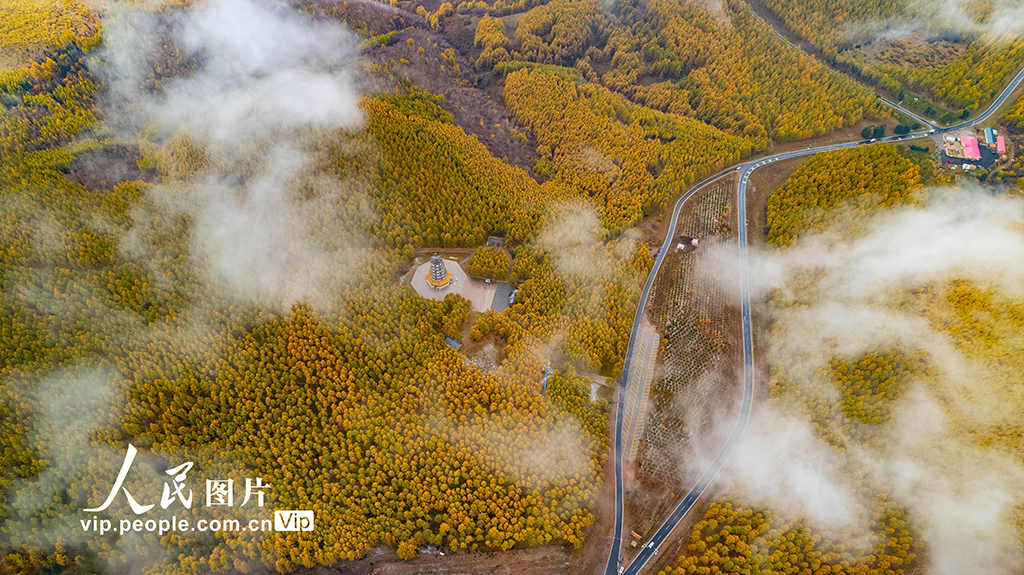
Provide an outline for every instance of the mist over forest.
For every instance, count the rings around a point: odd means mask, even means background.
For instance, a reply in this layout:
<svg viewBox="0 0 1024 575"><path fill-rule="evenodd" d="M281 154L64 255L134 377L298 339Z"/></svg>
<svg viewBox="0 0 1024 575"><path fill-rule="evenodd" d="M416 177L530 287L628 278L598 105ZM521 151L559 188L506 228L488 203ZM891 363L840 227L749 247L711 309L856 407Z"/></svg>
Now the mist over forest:
<svg viewBox="0 0 1024 575"><path fill-rule="evenodd" d="M500 0L458 3L400 0L0 0L0 573L31 575L370 572L558 573L563 575L724 573L1015 574L1024 571L1024 358L1024 166L1024 101L1013 82L1024 63L1020 2L884 2ZM722 452L729 457L680 524L663 527L668 515ZM279 526L295 510L311 521L308 532ZM972 136L985 146L985 161L964 156ZM794 150L815 152L796 163L777 155ZM987 126L997 130L1002 144L984 142ZM749 422L739 404L752 396Z"/></svg>

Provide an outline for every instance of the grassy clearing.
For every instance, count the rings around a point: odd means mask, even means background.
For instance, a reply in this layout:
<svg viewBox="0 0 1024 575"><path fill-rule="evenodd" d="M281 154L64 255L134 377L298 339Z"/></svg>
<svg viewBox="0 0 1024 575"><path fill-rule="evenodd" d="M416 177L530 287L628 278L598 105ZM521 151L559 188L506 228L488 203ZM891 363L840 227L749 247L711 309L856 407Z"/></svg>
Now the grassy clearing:
<svg viewBox="0 0 1024 575"><path fill-rule="evenodd" d="M4 14L0 21L0 71L24 67L30 63L32 55L44 47L66 43L74 37L85 35L91 27L91 15L86 7L71 0L0 0L0 14Z"/></svg>

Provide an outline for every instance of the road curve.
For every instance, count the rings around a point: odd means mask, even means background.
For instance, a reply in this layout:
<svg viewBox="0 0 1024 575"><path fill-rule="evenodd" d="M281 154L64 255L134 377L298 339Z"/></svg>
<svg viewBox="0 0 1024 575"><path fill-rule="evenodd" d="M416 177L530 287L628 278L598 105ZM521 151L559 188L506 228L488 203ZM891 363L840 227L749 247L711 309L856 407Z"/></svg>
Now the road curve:
<svg viewBox="0 0 1024 575"><path fill-rule="evenodd" d="M754 369L750 296L746 210L746 186L753 171L767 164L788 159L868 144L874 141L862 140L792 151L742 163L718 173L695 185L676 202L664 242L659 250L639 300L625 357L619 392L621 399L632 362L636 338L651 289L664 258L670 249L681 209L685 202L698 191L715 180L735 172L741 172L737 195L737 229L738 233L743 357L743 389L739 416L730 435L714 460L650 539L645 542L640 552L624 570L622 575L636 575L644 568L673 530L713 481L743 434L748 420L752 405ZM604 575L617 575L622 546L623 514L622 427L623 410L620 403L616 416L614 464L616 509L613 539ZM983 113L971 120L945 129L937 128L923 132L879 138L877 142L894 143L928 135L955 131L974 126L989 118L1024 80L1023 68Z"/></svg>
<svg viewBox="0 0 1024 575"><path fill-rule="evenodd" d="M656 256L654 264L643 289L634 318L630 337L627 347L619 388L619 400L616 412L614 451L615 459L614 464L616 511L613 541L606 569L606 574L613 575L617 572L618 554L621 548L623 521L622 515L623 503L622 455L623 449L623 421L625 385L628 380L638 334L644 310L658 270L670 246L682 206L695 192L723 176L740 170L742 166L736 166L706 179L694 186L679 199L675 205L664 243Z"/></svg>
<svg viewBox="0 0 1024 575"><path fill-rule="evenodd" d="M960 124L950 127L942 131L955 131L974 126L985 121L997 111L1009 98L1014 89L1024 80L1024 69L1022 69L1014 78L1010 83L989 106L983 113L976 117Z"/></svg>

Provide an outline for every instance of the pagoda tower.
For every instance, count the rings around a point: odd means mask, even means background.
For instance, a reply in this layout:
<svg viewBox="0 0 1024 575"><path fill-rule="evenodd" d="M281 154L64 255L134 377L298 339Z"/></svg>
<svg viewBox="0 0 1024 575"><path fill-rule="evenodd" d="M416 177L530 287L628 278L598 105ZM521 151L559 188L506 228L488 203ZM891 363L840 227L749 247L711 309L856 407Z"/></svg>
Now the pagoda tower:
<svg viewBox="0 0 1024 575"><path fill-rule="evenodd" d="M448 285L451 281L451 273L447 268L442 258L435 253L431 258L428 273L426 278L429 285L435 289L439 289Z"/></svg>

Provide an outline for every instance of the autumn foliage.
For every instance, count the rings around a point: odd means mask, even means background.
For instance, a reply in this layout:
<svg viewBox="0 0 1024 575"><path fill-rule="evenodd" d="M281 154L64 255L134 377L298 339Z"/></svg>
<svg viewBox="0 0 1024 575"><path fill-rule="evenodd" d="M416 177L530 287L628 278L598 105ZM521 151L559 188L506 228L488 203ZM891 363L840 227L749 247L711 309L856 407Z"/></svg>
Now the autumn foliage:
<svg viewBox="0 0 1024 575"><path fill-rule="evenodd" d="M723 501L712 502L704 517L694 525L688 541L683 548L687 552L658 575L682 575L694 573L840 574L862 573L872 575L903 572L901 567L916 556L910 549L915 548L915 541L903 520L893 520L885 543L879 543L870 553L857 551L849 542L849 534L831 537L817 532L806 521L777 517L772 511L750 508L734 497Z"/></svg>
<svg viewBox="0 0 1024 575"><path fill-rule="evenodd" d="M541 209L541 187L523 171L492 156L485 146L452 122L451 115L437 104L442 97L415 90L405 94L370 100L365 104L368 114L367 129L356 137L372 139L380 152L353 154L339 151L336 160L342 173L361 180L372 189L383 217L375 229L388 245L396 247L406 246L454 247L482 245L489 234L505 235L511 239L524 239L536 229Z"/></svg>
<svg viewBox="0 0 1024 575"><path fill-rule="evenodd" d="M440 96L413 89L366 98L366 127L350 132L302 134L311 162L302 192L315 200L318 182L344 182L349 192L309 213L310 241L319 249L352 244L346 266L326 261L321 271L334 277L323 302L286 306L240 298L211 277L197 245L196 221L173 205L206 186L203 177L238 168L246 178L255 167L226 165L215 146L184 133L138 135L144 166L127 165L159 183L128 181L97 190L67 178L87 154L114 155L126 142L83 137L104 131L96 101L100 88L84 66L82 50L72 44L26 70L0 77L5 112L0 113L0 220L0 374L0 517L0 570L41 574L72 564L98 571L134 558L166 572L274 569L285 571L359 557L377 544L391 545L406 559L428 544L453 549L499 550L551 543L581 545L601 479L608 443L608 404L589 400L589 382L572 369L573 362L613 366L620 361L642 279L651 265L645 244L630 242L624 252L611 234L594 240L614 265L601 282L559 279L549 265L541 272L522 260L516 274L526 282L514 320L497 314L507 359L495 374L473 369L443 338L460 334L469 314L469 302L453 295L442 301L421 298L398 281L409 265L412 246L480 245L490 233L504 233L541 261L546 252L530 244L550 199L569 195L492 156L485 147L452 122ZM48 537L101 500L128 442L138 446L146 462L193 460L192 488L202 492L197 477L259 476L274 487L270 502L275 508L315 510L318 528L313 533L140 535L138 540L97 538L72 543ZM104 399L76 398L78 407L96 415L82 444L66 445L59 419L50 418L50 382L61 390L87 385ZM531 347L546 344L556 326L571 327L566 362L551 376L546 397L539 392L543 364ZM508 274L510 261L503 250L482 249L478 256L482 269ZM55 464L95 452L103 454L86 465ZM160 484L139 479L136 493L152 493ZM40 497L42 507L18 507L14 501ZM206 510L200 507L178 514L197 521ZM140 547L156 553L138 557Z"/></svg>
<svg viewBox="0 0 1024 575"><path fill-rule="evenodd" d="M502 281L507 279L511 268L512 262L507 252L502 248L491 246L485 246L478 249L471 258L467 261L465 266L467 274L474 277L487 278Z"/></svg>
<svg viewBox="0 0 1024 575"><path fill-rule="evenodd" d="M1009 133L1002 134L1006 141L1007 149L1013 154L1013 158L1009 165L1003 167L993 174L990 181L997 183L1005 183L1014 185L1020 189L1024 189L1024 156L1014 152L1013 148L1020 150L1024 144L1024 97L1018 97L1003 119Z"/></svg>
<svg viewBox="0 0 1024 575"><path fill-rule="evenodd" d="M663 113L637 105L606 89L592 84L580 84L538 71L521 70L506 76L505 98L512 113L532 130L540 144L540 158L533 170L552 177L552 181L575 196L589 198L597 204L600 217L607 228L618 230L635 225L643 215L694 182L723 168L751 151L749 142L683 116Z"/></svg>
<svg viewBox="0 0 1024 575"><path fill-rule="evenodd" d="M824 230L837 221L839 214L850 216L849 212L838 211L843 206L862 213L881 207L887 207L909 203L915 200L914 192L921 182L920 170L912 161L902 156L898 148L887 144L876 144L817 154L799 167L769 199L767 209L768 241L779 246L792 245L801 234Z"/></svg>
<svg viewBox="0 0 1024 575"><path fill-rule="evenodd" d="M1005 82L1016 73L1024 62L1024 40L1003 38L987 35L974 40L950 62L935 66L907 66L902 63L870 63L858 52L840 54L839 60L868 79L895 93L906 87L920 91L935 101L942 102L957 111L962 110L973 112L988 104L1004 86ZM952 113L941 119L948 122L954 122L960 119L956 113Z"/></svg>
<svg viewBox="0 0 1024 575"><path fill-rule="evenodd" d="M0 11L5 15L0 24L0 48L30 48L65 46L80 38L87 38L96 33L96 17L85 6L73 0L1 0Z"/></svg>
<svg viewBox="0 0 1024 575"><path fill-rule="evenodd" d="M790 0L769 0L766 5L792 29L820 49L828 59L841 65L864 80L888 91L894 96L906 89L913 90L954 110L943 114L932 106L933 115L947 121L956 121L961 110L973 111L988 103L1024 62L1024 43L1011 35L985 34L978 36L963 33L962 47L950 54L926 41L911 37L885 42L869 56L859 43L867 40L869 44L879 22L913 16L905 3L888 0L850 0L841 2ZM985 21L984 9L975 14L980 23Z"/></svg>
<svg viewBox="0 0 1024 575"><path fill-rule="evenodd" d="M602 62L613 67L599 79L606 86L648 106L693 117L735 135L750 139L757 149L765 149L769 140L784 141L813 137L856 122L865 116L882 112L863 88L841 74L835 73L779 40L768 26L756 18L744 2L725 2L721 13L715 15L696 2L659 1L647 3L620 3L620 24L610 27L606 46L589 50L581 67L590 68ZM654 84L641 78L657 80Z"/></svg>
<svg viewBox="0 0 1024 575"><path fill-rule="evenodd" d="M473 46L484 50L474 63L478 69L490 69L497 63L507 61L511 58L508 51L509 41L505 33L503 20L485 15L477 25Z"/></svg>
<svg viewBox="0 0 1024 575"><path fill-rule="evenodd" d="M603 16L596 0L552 0L531 9L518 20L514 36L515 44L514 59L550 64L572 66L588 47L592 34L603 25Z"/></svg>

